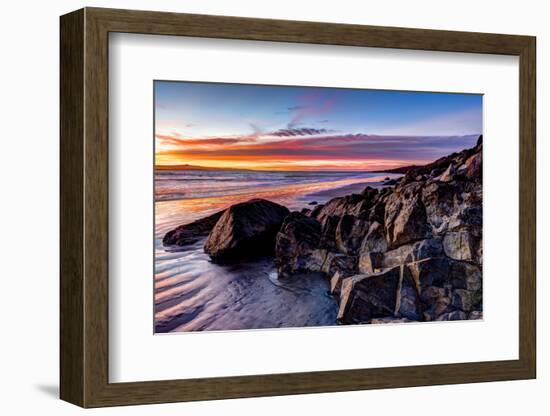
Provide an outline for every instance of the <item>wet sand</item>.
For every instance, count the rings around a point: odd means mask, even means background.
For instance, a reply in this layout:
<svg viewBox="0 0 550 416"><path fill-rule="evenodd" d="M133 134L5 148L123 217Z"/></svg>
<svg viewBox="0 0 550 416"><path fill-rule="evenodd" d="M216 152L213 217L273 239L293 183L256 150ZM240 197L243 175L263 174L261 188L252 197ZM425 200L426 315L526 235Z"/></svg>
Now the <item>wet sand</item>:
<svg viewBox="0 0 550 416"><path fill-rule="evenodd" d="M193 221L237 203L254 198L265 198L284 205L293 210L300 210L313 200L323 203L334 197L362 191L366 185L382 186L380 181L388 175L382 175L377 178L344 180L314 184L298 184L261 190L253 189L251 193L184 200L161 201L155 202L155 329L157 333L190 331L252 329L338 325L336 319L338 308L336 301L329 293L329 283L322 275L297 276L287 279L278 279L273 259L268 257L232 265L213 264L203 250L204 239L179 251L171 251L162 246L162 238L166 232L179 225Z"/></svg>

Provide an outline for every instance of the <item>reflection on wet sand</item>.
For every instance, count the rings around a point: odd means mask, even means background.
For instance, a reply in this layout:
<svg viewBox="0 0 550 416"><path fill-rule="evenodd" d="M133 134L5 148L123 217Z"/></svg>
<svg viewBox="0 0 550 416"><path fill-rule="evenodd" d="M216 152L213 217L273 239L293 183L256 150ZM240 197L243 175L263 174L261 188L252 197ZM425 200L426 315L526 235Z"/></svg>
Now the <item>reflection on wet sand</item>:
<svg viewBox="0 0 550 416"><path fill-rule="evenodd" d="M328 294L329 289L327 281L321 276L296 277L288 281L278 279L272 258L263 258L232 265L213 264L203 250L204 239L181 251L169 252L162 245L162 237L169 230L179 225L193 221L237 203L254 198L264 198L284 205L293 210L304 208L313 198L320 204L333 197L349 193L350 188L360 190L368 183L375 185L387 175L368 178L353 178L313 183L299 183L259 188L251 188L236 194L155 202L155 325L157 333L188 331L245 329L336 325L337 304L334 298Z"/></svg>

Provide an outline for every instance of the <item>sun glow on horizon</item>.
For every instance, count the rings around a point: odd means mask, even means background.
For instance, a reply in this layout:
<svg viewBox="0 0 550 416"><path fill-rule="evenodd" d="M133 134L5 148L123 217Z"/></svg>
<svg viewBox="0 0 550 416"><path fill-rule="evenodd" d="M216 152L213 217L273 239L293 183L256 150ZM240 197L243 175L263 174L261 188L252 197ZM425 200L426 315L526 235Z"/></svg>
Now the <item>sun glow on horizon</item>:
<svg viewBox="0 0 550 416"><path fill-rule="evenodd" d="M450 153L473 146L481 133L482 95L303 87L268 86L260 85L160 81L155 83L155 164L159 166L190 165L206 169L297 170L378 170L425 164Z"/></svg>

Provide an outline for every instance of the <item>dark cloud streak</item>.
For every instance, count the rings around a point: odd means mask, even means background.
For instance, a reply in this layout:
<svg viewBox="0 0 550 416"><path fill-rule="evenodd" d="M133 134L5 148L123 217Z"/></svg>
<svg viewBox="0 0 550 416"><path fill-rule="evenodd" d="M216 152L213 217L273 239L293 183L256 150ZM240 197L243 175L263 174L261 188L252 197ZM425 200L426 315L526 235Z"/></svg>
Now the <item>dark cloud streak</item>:
<svg viewBox="0 0 550 416"><path fill-rule="evenodd" d="M434 160L450 153L474 146L479 135L459 136L375 136L356 134L358 135L330 136L316 137L304 139L292 138L278 141L243 144L236 146L228 146L209 151L200 148L170 152L196 156L210 156L215 155L221 158L227 157L236 158L256 157L289 156L307 159L357 159L420 160Z"/></svg>

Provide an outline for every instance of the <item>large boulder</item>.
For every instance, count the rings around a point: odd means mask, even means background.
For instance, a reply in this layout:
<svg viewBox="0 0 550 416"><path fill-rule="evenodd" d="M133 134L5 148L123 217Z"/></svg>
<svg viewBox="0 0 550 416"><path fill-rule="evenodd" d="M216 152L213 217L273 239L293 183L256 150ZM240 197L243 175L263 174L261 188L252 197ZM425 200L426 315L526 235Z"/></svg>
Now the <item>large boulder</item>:
<svg viewBox="0 0 550 416"><path fill-rule="evenodd" d="M207 236L225 211L221 211L191 223L182 225L166 233L163 239L163 244L166 246L184 246L192 244L196 242L201 238Z"/></svg>
<svg viewBox="0 0 550 416"><path fill-rule="evenodd" d="M289 214L289 210L285 207L270 201L261 199L255 199L234 205L225 211L209 234L204 247L205 252L216 262L227 262L240 258L273 253L275 246L275 238L285 218Z"/></svg>

